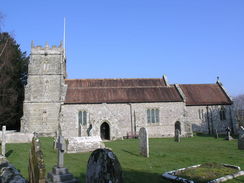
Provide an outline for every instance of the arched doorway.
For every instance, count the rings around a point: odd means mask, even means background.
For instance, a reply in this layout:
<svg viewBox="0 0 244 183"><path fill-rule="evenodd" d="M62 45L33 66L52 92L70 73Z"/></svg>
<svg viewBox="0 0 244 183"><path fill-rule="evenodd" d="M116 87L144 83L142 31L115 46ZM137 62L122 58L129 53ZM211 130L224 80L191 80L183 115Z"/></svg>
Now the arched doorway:
<svg viewBox="0 0 244 183"><path fill-rule="evenodd" d="M100 128L100 135L102 140L110 140L110 128L107 122L103 122Z"/></svg>
<svg viewBox="0 0 244 183"><path fill-rule="evenodd" d="M181 124L178 120L175 124L175 130L177 130L177 128L180 132L181 135Z"/></svg>

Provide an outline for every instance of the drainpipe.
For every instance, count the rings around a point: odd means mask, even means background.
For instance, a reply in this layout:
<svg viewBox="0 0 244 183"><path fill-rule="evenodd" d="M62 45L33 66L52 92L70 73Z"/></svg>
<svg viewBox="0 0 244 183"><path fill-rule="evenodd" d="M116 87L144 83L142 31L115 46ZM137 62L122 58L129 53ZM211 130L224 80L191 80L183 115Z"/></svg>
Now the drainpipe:
<svg viewBox="0 0 244 183"><path fill-rule="evenodd" d="M209 115L209 108L210 107L206 106L207 112L207 116L208 128L208 132L209 136L211 132L210 130L210 126Z"/></svg>
<svg viewBox="0 0 244 183"><path fill-rule="evenodd" d="M136 114L134 110L134 132L136 136Z"/></svg>
<svg viewBox="0 0 244 183"><path fill-rule="evenodd" d="M130 111L131 125L131 135L133 135L133 118L132 107L131 103L128 103L128 104L130 107Z"/></svg>

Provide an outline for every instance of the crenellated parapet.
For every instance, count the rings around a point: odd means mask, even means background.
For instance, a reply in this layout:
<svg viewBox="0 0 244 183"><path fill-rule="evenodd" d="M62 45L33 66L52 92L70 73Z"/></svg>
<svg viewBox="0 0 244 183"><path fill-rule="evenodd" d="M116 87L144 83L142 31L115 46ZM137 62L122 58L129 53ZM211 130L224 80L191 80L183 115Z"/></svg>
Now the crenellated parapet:
<svg viewBox="0 0 244 183"><path fill-rule="evenodd" d="M64 49L62 41L61 40L60 45L54 45L50 46L47 41L45 45L46 46L42 46L38 45L36 46L35 47L34 42L33 40L31 43L31 52L32 56L34 54L42 55L53 54L57 54L61 55L62 54L63 56L64 52Z"/></svg>

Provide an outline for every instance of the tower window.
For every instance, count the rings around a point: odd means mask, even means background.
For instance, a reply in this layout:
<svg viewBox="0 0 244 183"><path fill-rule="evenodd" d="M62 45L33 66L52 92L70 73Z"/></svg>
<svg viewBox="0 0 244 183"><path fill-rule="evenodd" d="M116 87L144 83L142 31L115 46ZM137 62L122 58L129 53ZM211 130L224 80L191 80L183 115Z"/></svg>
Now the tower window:
<svg viewBox="0 0 244 183"><path fill-rule="evenodd" d="M84 125L84 127L87 123L87 112L85 111L79 111L78 118L79 116L79 123L80 125Z"/></svg>
<svg viewBox="0 0 244 183"><path fill-rule="evenodd" d="M147 109L147 122L150 123L159 123L159 109Z"/></svg>

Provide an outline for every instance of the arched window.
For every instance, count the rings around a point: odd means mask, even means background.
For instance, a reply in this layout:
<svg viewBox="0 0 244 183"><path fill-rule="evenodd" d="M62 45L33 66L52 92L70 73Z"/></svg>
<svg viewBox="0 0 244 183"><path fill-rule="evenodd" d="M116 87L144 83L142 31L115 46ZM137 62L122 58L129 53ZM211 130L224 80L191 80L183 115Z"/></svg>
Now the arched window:
<svg viewBox="0 0 244 183"><path fill-rule="evenodd" d="M226 117L225 108L222 106L220 110L220 120L226 120Z"/></svg>
<svg viewBox="0 0 244 183"><path fill-rule="evenodd" d="M78 118L79 116L79 124L82 125L86 125L87 123L87 112L85 111L79 111Z"/></svg>

